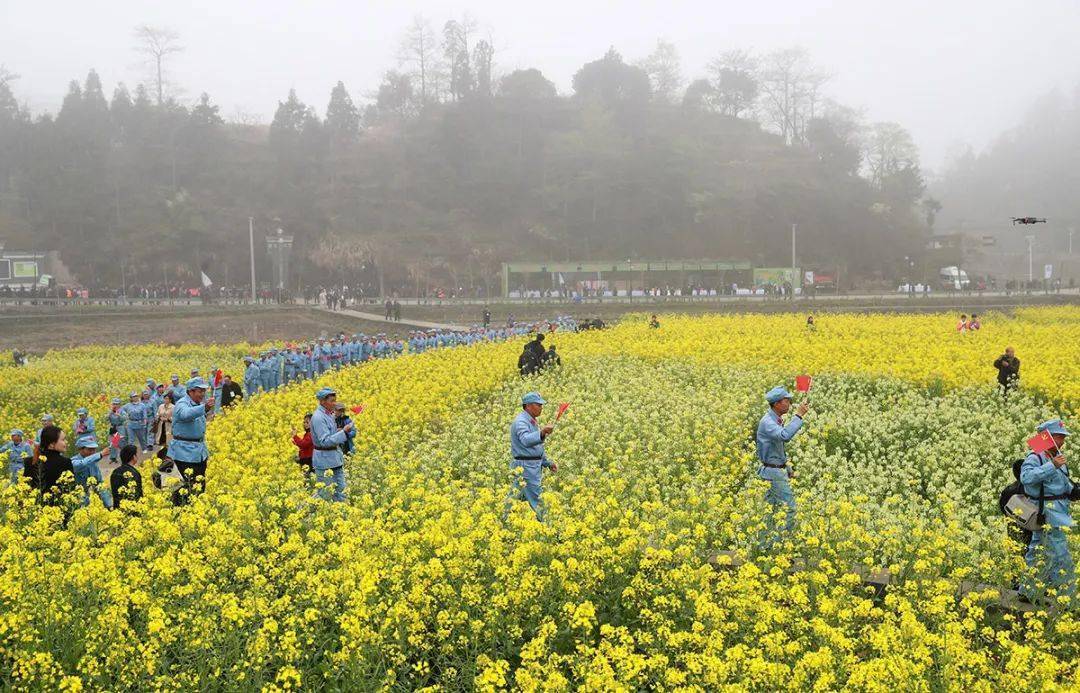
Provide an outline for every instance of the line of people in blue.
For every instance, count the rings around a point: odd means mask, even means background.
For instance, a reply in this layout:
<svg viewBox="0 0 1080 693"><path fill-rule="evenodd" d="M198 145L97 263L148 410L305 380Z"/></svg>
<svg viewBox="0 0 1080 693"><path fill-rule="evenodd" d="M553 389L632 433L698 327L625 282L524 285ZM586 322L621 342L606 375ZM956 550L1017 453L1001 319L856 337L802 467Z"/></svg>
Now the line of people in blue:
<svg viewBox="0 0 1080 693"><path fill-rule="evenodd" d="M445 348L503 341L541 330L577 331L577 324L573 318L561 316L553 320L540 323L517 323L504 327L486 327L476 326L463 330L438 329L410 331L405 340L380 333L370 336L358 333L350 336L343 334L306 344L288 344L263 351L257 356L244 357L245 369L243 380L245 394L249 397L261 392L268 392L298 380L311 380L329 371L375 359L394 358L406 353L415 354Z"/></svg>
<svg viewBox="0 0 1080 693"><path fill-rule="evenodd" d="M172 453L175 441L180 440L177 449L185 447L183 430L192 424L183 418L192 411L202 411L207 418L246 395L270 391L294 381L312 379L328 371L374 359L395 357L405 353L419 353L446 348L506 340L538 331L577 330L573 318L560 317L539 323L513 323L503 327L473 327L466 330L435 329L412 331L405 341L382 333L369 337L361 334L323 338L306 345L289 345L264 351L257 357L247 357L242 389L216 366L209 368L208 378L201 377L199 369L191 369L189 381L182 383L179 374L173 374L168 383L148 379L142 391L130 391L127 404L118 397L113 397L102 421L107 424L106 442L99 449L99 424L86 407L78 408L70 430L74 448L73 467L78 485L90 492L90 477L99 482L97 491L106 506L112 507L97 464L103 459L123 463L121 452L132 445L137 452L150 453L158 446L167 447L170 459L176 460ZM11 430L10 441L0 444L0 454L7 453L9 478L13 484L26 474L26 465L35 457L35 447L43 454L42 432L56 425L54 415L45 413L31 441L20 429ZM67 452L67 436L60 436L49 444L56 453ZM192 386L202 383L203 387L197 402L193 401ZM199 465L199 460L180 460L187 465ZM166 418L171 430L167 436L163 424Z"/></svg>

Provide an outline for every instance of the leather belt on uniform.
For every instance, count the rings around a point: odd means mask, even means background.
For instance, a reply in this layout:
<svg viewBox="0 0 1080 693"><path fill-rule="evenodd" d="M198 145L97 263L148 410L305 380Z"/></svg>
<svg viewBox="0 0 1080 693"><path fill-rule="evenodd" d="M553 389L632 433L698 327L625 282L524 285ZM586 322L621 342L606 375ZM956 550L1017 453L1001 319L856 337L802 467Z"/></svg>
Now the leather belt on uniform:
<svg viewBox="0 0 1080 693"><path fill-rule="evenodd" d="M540 455L541 456L515 456L513 459L517 460L528 461L542 460L544 456Z"/></svg>
<svg viewBox="0 0 1080 693"><path fill-rule="evenodd" d="M768 462L762 462L762 465L769 468L785 469L787 465L786 464L779 464L781 465L766 463Z"/></svg>
<svg viewBox="0 0 1080 693"><path fill-rule="evenodd" d="M187 438L179 436L175 434L172 436L174 440L179 440L185 442L200 443L204 442L204 438Z"/></svg>
<svg viewBox="0 0 1080 693"><path fill-rule="evenodd" d="M314 446L314 449L322 451L338 451L339 449L337 446L329 447Z"/></svg>

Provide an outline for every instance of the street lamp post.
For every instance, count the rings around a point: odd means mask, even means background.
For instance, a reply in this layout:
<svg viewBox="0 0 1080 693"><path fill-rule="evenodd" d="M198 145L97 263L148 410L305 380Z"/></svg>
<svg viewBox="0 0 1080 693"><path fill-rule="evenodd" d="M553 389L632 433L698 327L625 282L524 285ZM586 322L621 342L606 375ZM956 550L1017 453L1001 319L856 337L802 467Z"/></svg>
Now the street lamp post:
<svg viewBox="0 0 1080 693"><path fill-rule="evenodd" d="M249 216L249 240L250 262L251 299L252 304L256 304L256 280L255 267L254 244L253 217Z"/></svg>
<svg viewBox="0 0 1080 693"><path fill-rule="evenodd" d="M293 242L293 236L284 234L283 230L279 225L276 231L276 235L266 237L267 251L274 262L275 285L277 292L277 301L281 302L286 283L287 271L287 261ZM279 224L280 220L274 220Z"/></svg>

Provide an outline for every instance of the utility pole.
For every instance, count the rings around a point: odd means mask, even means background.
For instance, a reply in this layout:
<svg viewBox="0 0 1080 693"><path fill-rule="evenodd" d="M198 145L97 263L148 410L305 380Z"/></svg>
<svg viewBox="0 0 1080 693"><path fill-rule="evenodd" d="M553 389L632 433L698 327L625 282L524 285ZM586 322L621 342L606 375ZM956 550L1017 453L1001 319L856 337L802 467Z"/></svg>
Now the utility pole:
<svg viewBox="0 0 1080 693"><path fill-rule="evenodd" d="M249 216L249 238L250 260L251 290L251 300L252 304L256 304L256 280L255 267L254 244L253 217Z"/></svg>
<svg viewBox="0 0 1080 693"><path fill-rule="evenodd" d="M796 234L797 224L793 222L791 229L791 243L792 253L791 266L792 270L791 277L792 277L791 288L792 293L791 298L794 301L796 284L799 283L796 274Z"/></svg>
<svg viewBox="0 0 1080 693"><path fill-rule="evenodd" d="M1069 227L1067 231L1068 235L1068 254L1072 256L1073 250L1073 246L1072 241L1075 229L1074 227Z"/></svg>
<svg viewBox="0 0 1080 693"><path fill-rule="evenodd" d="M1026 239L1028 244L1029 264L1029 276L1028 280L1029 284L1033 281L1033 244L1035 239L1035 235L1026 235Z"/></svg>

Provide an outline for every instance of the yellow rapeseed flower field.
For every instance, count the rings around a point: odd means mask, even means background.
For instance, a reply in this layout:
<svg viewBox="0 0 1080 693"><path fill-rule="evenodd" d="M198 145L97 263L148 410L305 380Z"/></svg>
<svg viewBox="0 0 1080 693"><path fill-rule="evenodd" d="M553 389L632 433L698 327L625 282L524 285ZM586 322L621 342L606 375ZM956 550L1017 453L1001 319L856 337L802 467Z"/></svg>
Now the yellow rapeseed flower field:
<svg viewBox="0 0 1080 693"><path fill-rule="evenodd" d="M348 405L363 403L344 505L312 499L287 435L315 405L313 382L291 385L225 412L211 421L208 492L179 511L152 488L133 513L107 512L96 497L63 528L60 508L40 507L27 487L0 491L0 684L18 690L188 690L193 689L478 690L995 690L1080 688L1080 618L1057 604L1023 616L1000 609L995 585L1008 587L1023 574L1023 561L997 510L997 497L1036 422L1061 414L1071 424L1080 399L1080 309L1048 307L987 316L978 333L956 334L953 315L822 315L812 333L799 314L667 317L659 330L634 317L608 331L554 336L565 366L522 382L514 367L521 342L460 347L351 367L321 377ZM0 368L0 424L32 428L41 412L61 415L109 396L196 366L233 368L250 346L225 348L85 348L52 353L27 369ZM767 390L805 372L814 374L813 410L791 449L799 507L797 528L783 545L764 555L757 542L767 512L749 441ZM549 522L538 524L522 502L502 517L510 481L507 428L528 388L573 405L547 443L560 471L544 477ZM995 393L992 362L1010 344L1022 360L1020 392L1004 401ZM861 583L859 565L887 569L894 583L883 596ZM739 565L719 571L709 559L731 551Z"/></svg>

